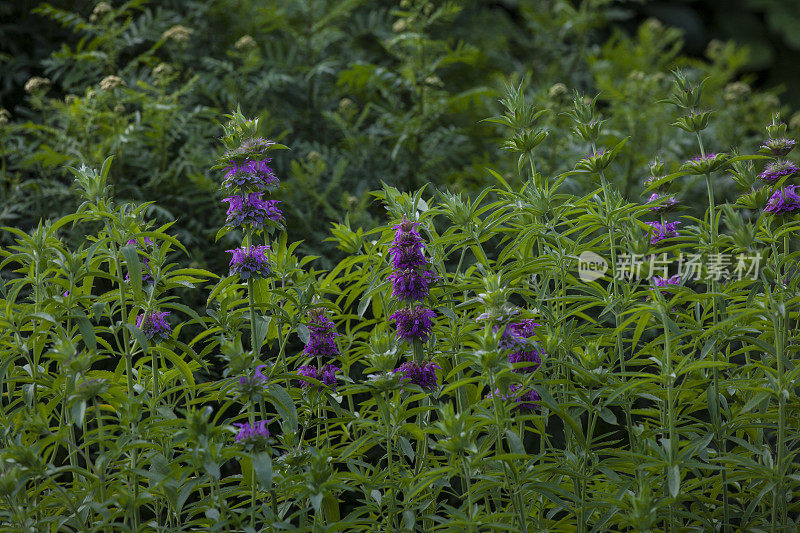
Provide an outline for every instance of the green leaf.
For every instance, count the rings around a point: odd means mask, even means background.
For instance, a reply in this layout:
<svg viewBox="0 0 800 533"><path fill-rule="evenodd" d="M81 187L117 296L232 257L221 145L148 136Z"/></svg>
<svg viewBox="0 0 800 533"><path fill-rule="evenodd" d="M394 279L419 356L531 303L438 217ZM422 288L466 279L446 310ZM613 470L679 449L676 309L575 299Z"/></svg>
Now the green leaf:
<svg viewBox="0 0 800 533"><path fill-rule="evenodd" d="M128 271L130 283L134 294L138 300L141 296L142 270L138 252L135 246L124 246L120 250L125 259L126 266ZM125 283L121 279L120 282Z"/></svg>
<svg viewBox="0 0 800 533"><path fill-rule="evenodd" d="M298 324L296 330L297 333L300 339L303 344L308 344L310 340L310 333L308 327L304 324Z"/></svg>
<svg viewBox="0 0 800 533"><path fill-rule="evenodd" d="M146 337L139 327L134 324L126 323L128 324L124 324L134 337L136 341L139 345L142 350L142 355L147 355L148 345Z"/></svg>
<svg viewBox="0 0 800 533"><path fill-rule="evenodd" d="M259 482L264 490L271 490L272 486L272 479L273 475L271 458L268 452L261 452L254 455L252 459L252 464L257 478Z"/></svg>
<svg viewBox="0 0 800 533"><path fill-rule="evenodd" d="M678 495L680 488L680 472L679 465L671 465L668 469L668 485L670 494L674 499Z"/></svg>
<svg viewBox="0 0 800 533"><path fill-rule="evenodd" d="M298 427L298 420L296 408L291 398L285 389L275 383L269 384L269 395L282 422L286 424L283 431L297 431Z"/></svg>

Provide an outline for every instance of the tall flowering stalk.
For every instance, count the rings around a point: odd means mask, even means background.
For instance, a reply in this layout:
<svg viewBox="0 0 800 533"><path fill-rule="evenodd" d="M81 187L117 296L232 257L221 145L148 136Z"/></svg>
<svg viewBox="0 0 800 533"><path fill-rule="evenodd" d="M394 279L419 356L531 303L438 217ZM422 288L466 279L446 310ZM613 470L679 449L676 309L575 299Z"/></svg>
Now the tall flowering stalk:
<svg viewBox="0 0 800 533"><path fill-rule="evenodd" d="M256 333L256 309L254 291L254 280L269 277L272 273L267 254L269 245L257 245L254 241L255 235L283 229L283 217L276 200L263 200L263 195L278 189L280 182L269 165L272 159L266 156L268 150L285 147L258 136L258 119L248 120L238 111L228 116L230 120L225 127L225 135L222 140L227 150L219 160L216 168L222 168L224 173L220 188L229 195L222 200L228 204L225 227L218 233L217 238L232 230L238 229L244 233L242 246L227 251L231 254L229 275L237 275L247 283L252 361L260 359L260 342ZM266 431L264 421L257 425L255 419L255 405L251 402L249 406L249 425L241 431L256 436ZM254 526L257 494L255 468L251 465L251 526Z"/></svg>
<svg viewBox="0 0 800 533"><path fill-rule="evenodd" d="M785 362L789 332L789 315L787 299L792 298L792 293L787 291L788 285L790 245L788 231L783 231L783 253L781 258L773 242L773 249L775 276L784 282L775 284L778 294L773 293L769 283L764 282L765 292L772 310L771 319L775 345L778 418L776 460L777 479L773 489L772 512L772 531L780 531L787 522L786 482L787 440L786 430L787 418L786 405L789 394L786 390ZM767 165L760 178L769 184L782 183L793 176L800 169L788 160L782 159L795 147L795 140L786 137L786 125L780 122L777 114L767 129L768 139L762 146L761 151L779 159ZM779 225L786 219L800 212L800 195L797 191L799 185L788 185L774 191L764 208L765 213L778 220ZM780 264L784 264L784 272L780 268Z"/></svg>
<svg viewBox="0 0 800 533"><path fill-rule="evenodd" d="M397 339L412 345L414 353L414 363L419 367L426 367L431 362L425 362L422 346L429 339L433 325L432 320L436 315L434 311L416 303L424 300L430 292L430 284L437 279L436 274L428 268L429 264L424 255L424 243L416 228L420 223L410 221L404 216L400 224L393 228L397 231L390 250L391 260L394 271L388 276L393 285L393 296L407 305L390 316L396 330ZM401 367L394 371L403 374L405 370Z"/></svg>

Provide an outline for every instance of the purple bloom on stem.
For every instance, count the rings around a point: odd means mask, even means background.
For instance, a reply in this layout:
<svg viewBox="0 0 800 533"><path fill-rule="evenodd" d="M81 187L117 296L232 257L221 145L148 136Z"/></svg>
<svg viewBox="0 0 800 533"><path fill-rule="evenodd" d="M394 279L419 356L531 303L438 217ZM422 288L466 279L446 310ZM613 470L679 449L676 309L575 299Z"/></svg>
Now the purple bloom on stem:
<svg viewBox="0 0 800 533"><path fill-rule="evenodd" d="M251 384L255 385L262 384L268 381L268 377L262 373L261 369L267 368L266 364L257 366L253 375L251 376L240 376L240 384L243 385Z"/></svg>
<svg viewBox="0 0 800 533"><path fill-rule="evenodd" d="M680 223L679 221L671 222L666 222L663 226L660 222L656 221L647 223L651 228L650 232L651 244L654 245L665 239L679 236L676 227Z"/></svg>
<svg viewBox="0 0 800 533"><path fill-rule="evenodd" d="M223 180L222 185L227 188L231 189L254 190L260 190L262 189L271 190L278 187L279 181L276 177L273 170L267 164L272 160L268 158L263 160L254 160L245 162L241 164L232 163L232 166L225 169L226 173Z"/></svg>
<svg viewBox="0 0 800 533"><path fill-rule="evenodd" d="M415 228L419 223L412 222L403 217L402 222L393 228L398 230L389 251L392 256L393 269L402 270L424 267L427 263L423 255L424 245L422 238Z"/></svg>
<svg viewBox="0 0 800 533"><path fill-rule="evenodd" d="M515 372L533 372L541 363L540 356L544 353L528 340L537 337L534 328L540 325L531 319L525 319L521 321L509 324L505 328L498 345L502 350L512 350L509 356L509 361L513 364L527 362L529 364L522 368L515 369Z"/></svg>
<svg viewBox="0 0 800 533"><path fill-rule="evenodd" d="M649 208L656 213L671 211L680 203L673 195L653 193L650 197L647 204L655 204Z"/></svg>
<svg viewBox="0 0 800 533"><path fill-rule="evenodd" d="M787 176L791 176L800 171L800 167L787 160L780 160L769 163L764 170L759 176L764 181L768 183L774 183Z"/></svg>
<svg viewBox="0 0 800 533"><path fill-rule="evenodd" d="M265 254L269 247L267 246L252 246L227 250L232 256L230 263L230 275L239 274L242 279L246 280L252 276L255 278L269 276L271 272L270 266Z"/></svg>
<svg viewBox="0 0 800 533"><path fill-rule="evenodd" d="M263 420L252 425L249 423L234 423L233 425L239 428L239 431L235 438L237 443L248 445L264 445L271 434L267 428L269 421Z"/></svg>
<svg viewBox="0 0 800 533"><path fill-rule="evenodd" d="M800 211L800 196L796 191L799 185L790 185L776 191L770 198L763 211L776 214L788 214Z"/></svg>
<svg viewBox="0 0 800 533"><path fill-rule="evenodd" d="M335 341L336 332L334 323L324 315L323 309L315 309L310 312L310 320L308 327L310 334L309 340L304 349L303 353L310 356L320 358L337 356L339 351Z"/></svg>
<svg viewBox="0 0 800 533"><path fill-rule="evenodd" d="M226 214L227 216L226 222L232 226L239 226L250 225L256 228L262 228L265 224L266 220L271 220L275 222L280 222L283 216L278 206L280 202L276 200L262 200L263 192L254 192L243 195L237 195L222 199L224 202L228 202L229 206Z"/></svg>
<svg viewBox="0 0 800 533"><path fill-rule="evenodd" d="M420 271L416 269L405 269L392 273L387 278L393 282L393 295L401 301L421 301L429 294L429 288L428 284L436 279L436 275L431 271Z"/></svg>
<svg viewBox="0 0 800 533"><path fill-rule="evenodd" d="M436 316L435 312L429 309L419 306L401 309L390 316L396 327L396 337L405 341L411 344L415 339L425 343L430 335L433 325L431 319Z"/></svg>
<svg viewBox="0 0 800 533"><path fill-rule="evenodd" d="M141 330L148 339L159 341L166 339L171 332L171 328L164 318L170 312L163 312L153 311L144 315L138 315L136 323L137 327Z"/></svg>
<svg viewBox="0 0 800 533"><path fill-rule="evenodd" d="M536 391L532 389L526 390L520 394L521 386L517 384L511 384L509 388L509 394L507 395L502 394L498 389L488 394L486 398L492 398L496 396L505 401L515 401L517 405L513 408L523 411L538 410L539 406L540 397Z"/></svg>
<svg viewBox="0 0 800 533"><path fill-rule="evenodd" d="M335 391L338 384L338 379L336 374L340 369L339 367L331 364L326 364L320 369L314 366L302 366L298 369L297 374L302 376L320 381L325 385L330 387ZM304 389L312 385L312 384L304 380L300 380L300 387Z"/></svg>
<svg viewBox="0 0 800 533"><path fill-rule="evenodd" d="M796 146L796 141L789 138L781 138L777 139L770 139L766 141L761 146L762 149L769 152L774 156L779 157L784 157Z"/></svg>
<svg viewBox="0 0 800 533"><path fill-rule="evenodd" d="M664 278L660 276L657 275L653 276L653 281L656 287L665 287L669 285L679 285L681 280L679 275L674 275L668 278Z"/></svg>
<svg viewBox="0 0 800 533"><path fill-rule="evenodd" d="M399 380L401 384L415 384L427 390L433 390L437 385L436 369L440 369L440 366L432 362L424 362L421 364L414 362L405 362L393 371L402 375Z"/></svg>

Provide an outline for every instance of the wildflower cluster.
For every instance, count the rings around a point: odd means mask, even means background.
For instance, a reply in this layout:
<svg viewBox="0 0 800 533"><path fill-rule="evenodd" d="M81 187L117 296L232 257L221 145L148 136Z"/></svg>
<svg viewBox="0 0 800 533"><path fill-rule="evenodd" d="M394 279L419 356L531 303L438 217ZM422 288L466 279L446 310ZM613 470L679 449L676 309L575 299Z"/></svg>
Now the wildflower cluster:
<svg viewBox="0 0 800 533"><path fill-rule="evenodd" d="M761 145L761 151L774 157L773 161L767 163L759 178L767 184L772 186L781 185L800 171L800 167L793 162L785 158L792 150L796 144L795 140L786 137L786 124L780 123L776 115L771 123L767 128L768 139ZM787 215L800 211L800 195L797 191L798 185L788 185L774 189L763 211L775 215Z"/></svg>
<svg viewBox="0 0 800 533"><path fill-rule="evenodd" d="M394 227L396 234L389 250L394 271L387 277L393 284L393 296L407 306L393 313L390 318L396 327L396 338L414 346L428 341L431 333L433 324L432 320L436 315L434 311L417 303L423 301L430 293L430 284L437 279L436 274L428 268L429 264L424 254L425 247L421 236L416 229L419 223L409 221L404 215L400 224ZM437 384L435 371L439 366L431 362L417 360L404 363L393 371L400 376L400 383L416 384L427 390L434 390Z"/></svg>
<svg viewBox="0 0 800 533"><path fill-rule="evenodd" d="M336 334L335 325L324 313L322 308L311 310L308 327L309 333L309 338L303 351L306 356L316 358L317 366L305 365L300 367L296 373L300 376L314 379L335 390L338 383L337 373L341 368L331 363L322 364L323 359L328 360L339 356L339 350L335 341ZM300 385L304 390L312 384L304 380L300 380Z"/></svg>
<svg viewBox="0 0 800 533"><path fill-rule="evenodd" d="M136 325L149 340L155 340L156 342L167 339L172 331L170 326L165 319L169 312L150 311L137 317Z"/></svg>
<svg viewBox="0 0 800 533"><path fill-rule="evenodd" d="M269 276L271 272L266 254L268 246L258 246L253 243L254 232L270 231L283 229L283 216L276 200L265 200L263 196L279 187L280 182L269 165L271 158L266 157L267 151L274 148L283 147L271 141L257 136L258 120L245 120L240 112L230 116L232 120L226 127L227 136L223 139L228 149L220 159L224 174L221 185L230 196L223 198L223 202L228 204L226 215L226 225L228 229L241 229L246 233L244 247L228 250L232 255L230 263L230 275L239 274L242 279L261 278Z"/></svg>

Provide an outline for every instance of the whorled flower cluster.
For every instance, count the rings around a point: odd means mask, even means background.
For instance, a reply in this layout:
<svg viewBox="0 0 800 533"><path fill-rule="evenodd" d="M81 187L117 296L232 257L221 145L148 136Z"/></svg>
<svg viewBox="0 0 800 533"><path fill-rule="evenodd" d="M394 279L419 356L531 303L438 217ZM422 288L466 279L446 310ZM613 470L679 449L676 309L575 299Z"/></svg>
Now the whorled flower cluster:
<svg viewBox="0 0 800 533"><path fill-rule="evenodd" d="M240 164L232 163L232 166L225 168L225 175L222 182L223 186L229 189L236 189L246 192L264 190L273 190L277 188L280 182L269 165L271 158L264 158L266 159L247 161Z"/></svg>
<svg viewBox="0 0 800 533"><path fill-rule="evenodd" d="M530 319L524 319L520 321L508 324L504 329L500 340L497 346L503 350L510 350L509 357L510 363L514 364L527 363L519 368L515 368L515 372L523 373L532 372L538 368L541 363L541 356L545 354L530 340L536 337L534 328L541 325Z"/></svg>
<svg viewBox="0 0 800 533"><path fill-rule="evenodd" d="M244 281L251 277L256 278L261 278L268 277L271 273L271 269L266 254L269 247L257 245L253 246L232 249L226 251L233 255L229 263L230 271L230 275L238 274Z"/></svg>
<svg viewBox="0 0 800 533"><path fill-rule="evenodd" d="M426 390L432 390L436 388L437 384L436 370L442 367L432 362L424 362L420 363L412 362L406 362L394 369L394 373L400 375L399 380L400 384L410 384L417 385Z"/></svg>
<svg viewBox="0 0 800 533"><path fill-rule="evenodd" d="M337 372L341 370L338 366L328 363L322 365L321 360L337 357L340 353L335 341L337 334L333 321L326 317L322 308L311 310L308 327L309 333L309 339L304 347L303 354L315 358L320 362L318 366L306 365L299 367L297 375L315 379L335 390L338 383ZM304 380L300 380L300 388L308 388L311 384Z"/></svg>
<svg viewBox="0 0 800 533"><path fill-rule="evenodd" d="M238 227L249 225L260 230L268 223L265 221L270 220L278 224L283 220L283 215L278 207L279 201L275 200L262 200L263 192L253 192L242 195L236 195L222 199L229 204L226 216L226 223L231 226Z"/></svg>
<svg viewBox="0 0 800 533"><path fill-rule="evenodd" d="M766 206L763 211L774 214L792 214L800 211L800 194L797 193L798 185L790 185L775 191L768 201Z"/></svg>
<svg viewBox="0 0 800 533"><path fill-rule="evenodd" d="M314 379L335 390L338 384L338 380L336 373L341 370L338 366L331 364L328 364L318 367L311 365L305 365L298 368L297 375ZM299 380L300 387L304 389L313 385L305 380Z"/></svg>
<svg viewBox="0 0 800 533"><path fill-rule="evenodd" d="M785 177L790 177L800 171L800 168L792 162L787 160L779 160L768 163L759 176L762 181L769 183L775 183Z"/></svg>
<svg viewBox="0 0 800 533"><path fill-rule="evenodd" d="M262 447L269 441L270 433L267 427L269 421L263 420L252 424L248 423L236 423L233 425L239 428L238 434L236 435L235 440L238 444L254 447Z"/></svg>
<svg viewBox="0 0 800 533"><path fill-rule="evenodd" d="M434 311L420 306L416 306L401 309L391 315L391 319L395 325L397 338L412 343L417 340L424 343L429 339L433 325L432 320L436 315Z"/></svg>
<svg viewBox="0 0 800 533"><path fill-rule="evenodd" d="M415 228L419 223L411 222L404 217L401 223L393 228L397 231L390 250L394 271L389 277L393 284L393 295L402 302L422 301L430 293L429 284L437 279L434 272L426 268L428 264L424 254L424 243L421 236Z"/></svg>
<svg viewBox="0 0 800 533"><path fill-rule="evenodd" d="M158 342L168 338L172 330L170 326L165 319L169 312L152 311L138 316L136 321L136 325L149 340L154 340Z"/></svg>
<svg viewBox="0 0 800 533"><path fill-rule="evenodd" d="M339 355L339 350L335 342L335 337L338 335L335 330L335 324L330 319L326 317L322 309L316 309L309 312L310 320L308 326L309 334L309 340L304 348L303 353L311 357L326 358L335 357Z"/></svg>
<svg viewBox="0 0 800 533"><path fill-rule="evenodd" d="M667 222L663 224L657 221L647 222L651 229L649 232L651 245L655 245L668 238L678 237L677 227L681 221Z"/></svg>

